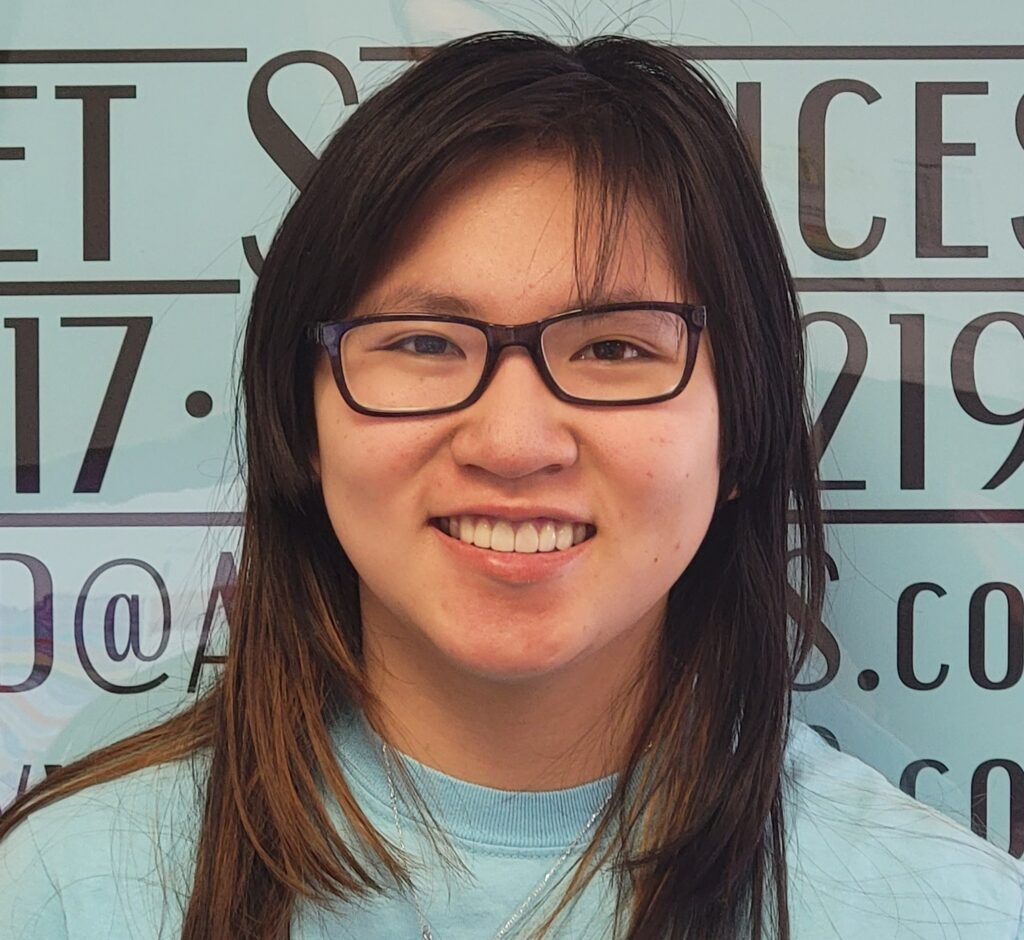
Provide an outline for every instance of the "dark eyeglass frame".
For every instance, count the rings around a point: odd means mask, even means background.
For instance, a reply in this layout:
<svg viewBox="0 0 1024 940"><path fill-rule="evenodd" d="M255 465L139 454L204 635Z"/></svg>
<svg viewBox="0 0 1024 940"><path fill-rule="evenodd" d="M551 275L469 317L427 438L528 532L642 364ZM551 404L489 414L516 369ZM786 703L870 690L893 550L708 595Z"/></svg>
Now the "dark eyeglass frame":
<svg viewBox="0 0 1024 940"><path fill-rule="evenodd" d="M488 387L501 352L507 347L522 346L526 348L546 386L558 399L569 403L600 406L640 405L668 400L680 394L692 375L701 333L706 324L707 312L705 306L664 301L633 301L598 305L566 311L534 322L509 326L454 315L411 313L374 315L336 321L319 321L306 327L307 339L323 348L329 357L337 386L343 398L352 409L364 415L379 417L401 417L435 415L461 410L477 401ZM340 343L345 333L361 324L402 320L457 323L473 327L484 333L487 341L487 354L480 380L468 397L458 403L440 408L420 410L381 411L367 408L356 402L349 391L340 361ZM570 395L561 388L550 373L541 348L541 335L552 324L574 317L627 310L657 310L673 313L683 319L687 330L687 355L681 379L674 389L660 395L643 399L595 400Z"/></svg>

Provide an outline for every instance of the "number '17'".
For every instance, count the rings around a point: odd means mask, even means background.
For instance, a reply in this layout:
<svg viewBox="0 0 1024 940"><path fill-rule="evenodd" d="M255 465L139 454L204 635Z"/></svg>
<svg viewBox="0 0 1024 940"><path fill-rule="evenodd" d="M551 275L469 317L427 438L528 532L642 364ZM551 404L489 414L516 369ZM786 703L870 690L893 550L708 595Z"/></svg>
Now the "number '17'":
<svg viewBox="0 0 1024 940"><path fill-rule="evenodd" d="M74 488L74 493L98 493L102 485L152 324L152 317L123 316L119 317L62 317L59 323L63 327L123 327L125 332L89 441ZM15 438L15 491L19 493L38 493L40 489L40 385L38 318L4 318L4 327L14 330Z"/></svg>

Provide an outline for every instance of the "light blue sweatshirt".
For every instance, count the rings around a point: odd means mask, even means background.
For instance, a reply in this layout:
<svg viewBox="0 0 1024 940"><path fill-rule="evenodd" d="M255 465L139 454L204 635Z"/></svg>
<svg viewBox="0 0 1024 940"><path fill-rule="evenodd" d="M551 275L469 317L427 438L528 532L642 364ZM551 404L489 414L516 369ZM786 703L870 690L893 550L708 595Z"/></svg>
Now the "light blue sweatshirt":
<svg viewBox="0 0 1024 940"><path fill-rule="evenodd" d="M866 765L829 747L807 726L795 721L788 750L786 793L791 920L793 940L884 940L902 938L918 940L1024 940L1024 865L934 811L906 796ZM178 937L189 890L198 806L190 765L179 762L141 771L68 797L30 816L0 844L0 940L143 940ZM460 781L405 758L405 763L431 808L441 820L469 875L446 873L426 847L423 832L398 791L403 841L415 859L435 859L429 870L415 869L418 902L437 940L490 940L527 899L603 802L615 779L611 777L556 792L508 792ZM392 894L329 909L300 904L292 922L292 940L419 940L418 912L407 896ZM355 795L375 827L397 845L394 815L377 739L361 717L351 716L337 726L338 751ZM555 935L573 940L610 938L610 913L614 898L610 877L602 873L592 882ZM526 937L531 905L504 936ZM575 854L562 863L549 884L567 871Z"/></svg>

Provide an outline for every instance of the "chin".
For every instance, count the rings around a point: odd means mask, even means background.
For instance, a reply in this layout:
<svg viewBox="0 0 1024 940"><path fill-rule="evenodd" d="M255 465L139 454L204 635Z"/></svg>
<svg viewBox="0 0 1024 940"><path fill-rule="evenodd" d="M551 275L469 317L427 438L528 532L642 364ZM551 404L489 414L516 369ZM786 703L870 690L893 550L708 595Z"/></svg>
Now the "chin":
<svg viewBox="0 0 1024 940"><path fill-rule="evenodd" d="M572 660L573 656L568 650L549 651L548 655L542 656L536 651L497 651L492 648L485 651L475 650L448 651L447 658L455 669L470 674L479 679L494 682L516 682L537 679L559 672Z"/></svg>

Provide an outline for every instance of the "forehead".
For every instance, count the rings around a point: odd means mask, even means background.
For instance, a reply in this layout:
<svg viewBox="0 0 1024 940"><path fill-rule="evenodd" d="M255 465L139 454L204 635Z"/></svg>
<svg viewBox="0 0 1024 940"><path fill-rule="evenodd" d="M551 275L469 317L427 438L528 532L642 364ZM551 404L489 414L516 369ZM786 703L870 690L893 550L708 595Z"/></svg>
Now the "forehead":
<svg viewBox="0 0 1024 940"><path fill-rule="evenodd" d="M512 323L580 305L580 294L599 288L588 300L682 299L677 274L665 250L663 235L647 206L637 198L626 199L616 226L609 226L609 206L593 205L590 186L581 191L570 161L560 154L529 154L493 159L438 186L409 214L394 250L353 311L357 314L390 309L422 309L432 296L456 301L445 309L467 315L487 314Z"/></svg>

